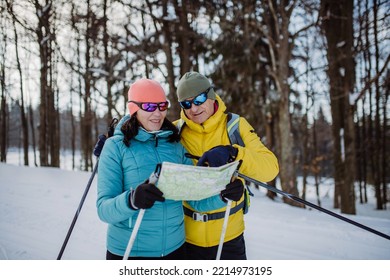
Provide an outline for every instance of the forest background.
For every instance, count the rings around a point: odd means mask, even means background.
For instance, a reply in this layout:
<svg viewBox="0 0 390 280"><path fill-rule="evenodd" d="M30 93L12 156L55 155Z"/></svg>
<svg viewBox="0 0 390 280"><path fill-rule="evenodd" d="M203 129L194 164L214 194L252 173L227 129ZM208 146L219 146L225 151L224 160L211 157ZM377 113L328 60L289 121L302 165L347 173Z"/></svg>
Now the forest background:
<svg viewBox="0 0 390 280"><path fill-rule="evenodd" d="M2 0L0 6L0 80L1 84L0 155L2 162L7 162L7 151L15 147L21 150L24 165L60 167L61 154L70 150L73 158L72 169L92 170L94 162L92 151L98 135L105 132L113 117L120 118L126 114L127 90L132 82L142 77L155 79L164 85L170 101L169 120L178 119L180 110L175 93L178 80L185 72L194 70L208 76L230 111L247 118L263 141L278 157L280 166L279 183L284 191L305 199L305 185L307 176L314 176L317 189L323 179L331 176L335 180L334 208L340 208L341 213L356 214L356 203L367 203L367 188L375 188L376 208L380 210L386 209L389 199L389 155L388 100L390 89L390 4L384 0L310 0L220 1L160 0L135 1L125 0ZM303 176L303 190L298 193L297 176ZM302 207L293 201L286 199L286 203ZM32 150L34 155L32 163L28 155ZM276 194L269 192L271 199Z"/></svg>

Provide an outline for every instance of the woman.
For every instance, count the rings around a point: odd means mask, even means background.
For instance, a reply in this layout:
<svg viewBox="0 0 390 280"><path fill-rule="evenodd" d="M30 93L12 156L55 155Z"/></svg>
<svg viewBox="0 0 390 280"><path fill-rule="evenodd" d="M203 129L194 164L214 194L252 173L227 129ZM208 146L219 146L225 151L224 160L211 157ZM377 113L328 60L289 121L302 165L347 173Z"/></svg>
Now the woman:
<svg viewBox="0 0 390 280"><path fill-rule="evenodd" d="M140 209L146 209L142 222L132 248L129 258L142 259L185 259L184 247L185 235L184 229L182 202L165 199L162 192L153 184L146 183L148 178L154 171L157 164L165 161L170 162L192 165L192 161L185 157L185 150L179 142L178 130L171 122L166 119L168 104L164 91L159 83L148 79L141 79L131 85L128 94L128 107L130 114L122 119L117 126L113 136L106 140L100 158L98 173L98 189L97 206L99 218L108 224L107 237L107 248L106 259L122 259L125 253L127 245Z"/></svg>

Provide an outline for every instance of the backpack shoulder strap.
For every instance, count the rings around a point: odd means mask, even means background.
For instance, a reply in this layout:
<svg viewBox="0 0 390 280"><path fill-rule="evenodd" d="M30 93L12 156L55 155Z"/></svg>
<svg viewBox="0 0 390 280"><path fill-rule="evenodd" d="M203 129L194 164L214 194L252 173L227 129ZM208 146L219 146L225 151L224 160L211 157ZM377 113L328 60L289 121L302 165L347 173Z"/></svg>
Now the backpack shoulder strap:
<svg viewBox="0 0 390 280"><path fill-rule="evenodd" d="M240 117L239 115L234 113L228 112L227 125L227 131L231 144L237 144L243 147L245 147L245 145L240 134L239 129L239 121ZM250 196L253 196L252 192L250 192L249 188L248 183L249 182L245 181L246 186L244 193L244 204L243 213L245 214L249 211L250 201Z"/></svg>
<svg viewBox="0 0 390 280"><path fill-rule="evenodd" d="M241 137L239 130L239 121L240 117L239 115L234 113L228 112L227 127L227 131L231 144L237 144L243 147L245 147L245 145Z"/></svg>

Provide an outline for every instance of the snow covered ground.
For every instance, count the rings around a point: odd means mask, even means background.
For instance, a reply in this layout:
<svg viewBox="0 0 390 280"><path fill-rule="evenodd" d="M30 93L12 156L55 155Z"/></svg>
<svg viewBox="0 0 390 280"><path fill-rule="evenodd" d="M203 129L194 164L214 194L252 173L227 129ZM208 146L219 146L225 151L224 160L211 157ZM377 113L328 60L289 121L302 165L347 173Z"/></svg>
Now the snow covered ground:
<svg viewBox="0 0 390 280"><path fill-rule="evenodd" d="M0 217L0 259L25 260L49 260L56 259L91 174L92 173L70 171L53 168L38 168L18 166L7 164L0 164ZM274 202L265 197L265 191L253 189L255 195L252 199L250 211L246 216L246 242L249 259L279 260L377 260L381 259L390 260L390 241L379 236L316 210L304 209L289 206L281 202L280 197ZM62 259L85 260L98 260L105 258L105 224L98 219L95 206L97 177L95 177ZM347 217L390 236L390 210L378 211L374 210L374 198L370 196L370 203L365 205L357 204L357 215ZM323 184L321 188L323 207L336 212L337 210L330 209L332 198L332 184ZM309 189L307 201L311 196L314 203L314 189Z"/></svg>
<svg viewBox="0 0 390 280"><path fill-rule="evenodd" d="M0 268L9 260L55 260L57 257L91 174L90 172L72 171L60 169L27 167L0 163L0 261ZM355 226L313 209L302 209L289 206L281 202L281 197L272 202L265 195L265 189L254 190L249 213L245 216L246 224L245 234L248 259L254 260L385 260L386 266L382 268L389 273L390 257L390 240L384 238ZM62 258L64 260L105 260L105 234L106 225L98 219L95 206L97 177L95 177ZM387 210L379 211L375 210L375 200L370 190L369 203L364 205L357 203L357 215L346 217L390 236L390 204ZM322 207L337 213L340 212L331 208L333 191L333 184L329 181L322 184L320 188ZM315 203L314 187L310 186L307 193L307 200Z"/></svg>

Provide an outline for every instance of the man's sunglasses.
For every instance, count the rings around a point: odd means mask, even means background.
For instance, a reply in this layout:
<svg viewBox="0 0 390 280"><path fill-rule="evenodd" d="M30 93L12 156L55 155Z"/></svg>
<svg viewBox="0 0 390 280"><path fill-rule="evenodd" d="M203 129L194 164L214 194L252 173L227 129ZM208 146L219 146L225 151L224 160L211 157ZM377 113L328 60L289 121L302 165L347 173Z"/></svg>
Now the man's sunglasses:
<svg viewBox="0 0 390 280"><path fill-rule="evenodd" d="M159 111L164 111L168 109L168 101L164 102L157 103L149 102L143 102L129 101L128 103L133 102L131 103L135 103L138 107L144 111L149 112L154 112L158 107Z"/></svg>
<svg viewBox="0 0 390 280"><path fill-rule="evenodd" d="M201 105L202 104L206 101L208 96L208 92L209 92L211 88L210 86L207 90L201 93L191 100L186 100L179 102L180 106L184 109L190 109L192 105L193 104L197 106Z"/></svg>

